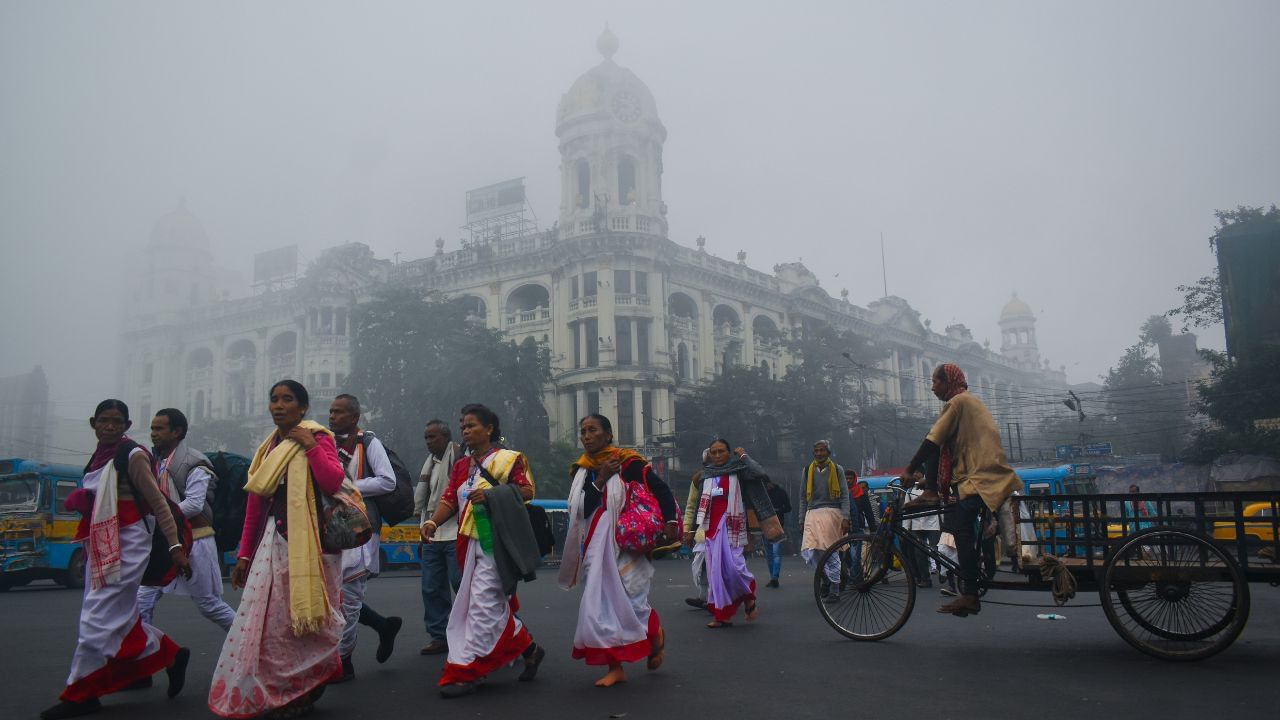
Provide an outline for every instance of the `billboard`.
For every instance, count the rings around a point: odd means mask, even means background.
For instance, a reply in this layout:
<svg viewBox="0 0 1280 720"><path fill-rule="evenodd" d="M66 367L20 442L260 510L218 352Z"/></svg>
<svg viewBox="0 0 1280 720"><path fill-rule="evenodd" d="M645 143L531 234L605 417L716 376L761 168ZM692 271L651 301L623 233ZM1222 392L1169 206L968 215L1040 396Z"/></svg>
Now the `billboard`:
<svg viewBox="0 0 1280 720"><path fill-rule="evenodd" d="M467 225L522 210L525 203L525 189L522 178L517 178L467 192Z"/></svg>
<svg viewBox="0 0 1280 720"><path fill-rule="evenodd" d="M298 256L298 250L295 244L255 254L254 262L254 285L268 284L274 281L293 277L297 274Z"/></svg>

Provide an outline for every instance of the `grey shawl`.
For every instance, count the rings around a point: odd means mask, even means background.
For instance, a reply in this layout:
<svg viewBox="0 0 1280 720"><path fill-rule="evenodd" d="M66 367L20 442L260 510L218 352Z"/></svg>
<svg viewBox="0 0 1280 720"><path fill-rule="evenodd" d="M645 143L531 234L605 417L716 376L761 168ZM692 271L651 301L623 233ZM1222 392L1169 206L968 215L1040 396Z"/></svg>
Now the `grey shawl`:
<svg viewBox="0 0 1280 720"><path fill-rule="evenodd" d="M485 506L489 515L493 534L494 560L504 592L507 596L515 593L519 580L530 581L536 579L535 571L541 561L538 551L538 546L519 487L512 484L503 484L485 490Z"/></svg>

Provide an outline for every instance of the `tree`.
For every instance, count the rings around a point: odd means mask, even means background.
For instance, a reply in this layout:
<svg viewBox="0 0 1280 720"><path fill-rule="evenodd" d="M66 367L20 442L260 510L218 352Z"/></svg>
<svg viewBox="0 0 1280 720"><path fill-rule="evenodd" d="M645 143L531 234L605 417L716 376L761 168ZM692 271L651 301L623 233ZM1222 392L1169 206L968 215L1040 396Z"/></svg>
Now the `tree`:
<svg viewBox="0 0 1280 720"><path fill-rule="evenodd" d="M1109 416L1114 422L1110 429L1114 431L1111 440L1118 454L1158 453L1167 461L1176 458L1185 441L1190 425L1184 394L1184 386L1180 383L1165 385L1157 359L1151 352L1152 340L1128 347L1116 366L1109 370L1104 382L1103 398Z"/></svg>
<svg viewBox="0 0 1280 720"><path fill-rule="evenodd" d="M1198 386L1199 408L1215 425L1198 431L1188 453L1195 460L1206 462L1226 453L1244 453L1280 456L1280 431L1259 425L1258 421L1280 418L1280 348L1262 347L1247 356L1233 361L1221 353L1206 350L1201 352L1212 365L1210 381Z"/></svg>
<svg viewBox="0 0 1280 720"><path fill-rule="evenodd" d="M787 344L797 362L788 368L782 380L773 380L757 367L731 366L711 381L698 386L691 393L677 398L677 445L682 462L699 466L701 452L712 438L719 436L750 449L765 463L793 463L807 456L812 442L828 438L839 461L858 469L864 452L861 429L872 424L876 397L863 384L884 372L874 365L885 354L861 336L817 324ZM875 428L890 427L894 421L880 409ZM782 439L790 439L791 455L781 456L776 452ZM868 447L875 434L876 430L868 434Z"/></svg>
<svg viewBox="0 0 1280 720"><path fill-rule="evenodd" d="M529 338L519 345L503 339L503 334L468 319L468 309L461 301L432 302L421 291L393 290L359 306L355 314L356 332L349 383L366 408L367 424L404 458L422 460L426 451L421 438L426 421L437 417L455 428L459 410L467 403L482 403L497 412L507 444L528 454L536 481L549 480L567 472L567 464L561 465L548 440L548 418L542 403L543 387L551 375L547 349Z"/></svg>
<svg viewBox="0 0 1280 720"><path fill-rule="evenodd" d="M1220 325L1224 322L1221 282L1216 267L1212 273L1203 277L1191 284L1177 286L1177 290L1185 295L1182 305L1165 313L1170 317L1181 317L1183 321L1182 330L1186 331L1193 327L1205 328ZM1218 210L1214 213L1219 225L1209 239L1210 247L1216 249L1217 241L1226 230L1241 225L1280 225L1280 211L1273 203L1270 208L1239 206L1234 210Z"/></svg>

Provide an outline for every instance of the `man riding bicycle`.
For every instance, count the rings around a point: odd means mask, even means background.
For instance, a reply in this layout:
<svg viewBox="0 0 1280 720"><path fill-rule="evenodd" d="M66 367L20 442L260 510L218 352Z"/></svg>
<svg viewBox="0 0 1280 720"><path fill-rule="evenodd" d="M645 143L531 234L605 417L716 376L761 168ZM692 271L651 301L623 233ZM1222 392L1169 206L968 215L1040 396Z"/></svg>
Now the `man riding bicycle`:
<svg viewBox="0 0 1280 720"><path fill-rule="evenodd" d="M965 375L958 366L948 363L938 367L932 375L932 392L944 403L939 417L900 478L903 488L914 486L914 473L923 468L926 476L922 496L902 506L905 512L945 503L950 505L944 515L944 529L954 536L959 560L961 595L953 601L938 608L938 612L962 617L980 612L979 587L979 556L976 525L984 505L994 513L1013 492L1023 489L1023 485L1008 463L1002 446L998 427L989 409L975 396L969 393Z"/></svg>

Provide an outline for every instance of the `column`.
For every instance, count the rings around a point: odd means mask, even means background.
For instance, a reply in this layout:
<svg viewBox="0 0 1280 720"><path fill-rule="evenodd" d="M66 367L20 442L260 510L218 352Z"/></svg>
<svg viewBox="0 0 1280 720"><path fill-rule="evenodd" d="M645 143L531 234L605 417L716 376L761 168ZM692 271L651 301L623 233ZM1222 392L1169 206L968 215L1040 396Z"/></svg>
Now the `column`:
<svg viewBox="0 0 1280 720"><path fill-rule="evenodd" d="M600 362L600 367L616 366L617 362L616 349L618 345L618 338L614 337L617 331L615 318L616 292L613 281L611 264L601 262L597 269L597 281L603 283L604 287L599 287L597 298L597 312L599 337L613 338L612 346L614 350L610 352L607 364L603 353L601 353ZM602 408L604 402L602 394Z"/></svg>
<svg viewBox="0 0 1280 720"><path fill-rule="evenodd" d="M643 413L643 392L646 389L638 385L629 390L633 393L633 410L635 434L635 441L636 445L643 445L647 438L648 434L646 426L646 418Z"/></svg>
<svg viewBox="0 0 1280 720"><path fill-rule="evenodd" d="M629 320L630 339L632 352L632 364L637 366L641 364L641 359L639 355L640 349L639 339L640 327L639 317L631 316ZM649 361L646 357L645 362Z"/></svg>
<svg viewBox="0 0 1280 720"><path fill-rule="evenodd" d="M600 412L606 417L616 420L618 416L617 386L612 386L600 385Z"/></svg>
<svg viewBox="0 0 1280 720"><path fill-rule="evenodd" d="M742 334L743 349L742 354L742 359L744 364L751 367L756 367L757 363L754 344L754 329L752 318L749 316L744 305L742 315L743 319Z"/></svg>

